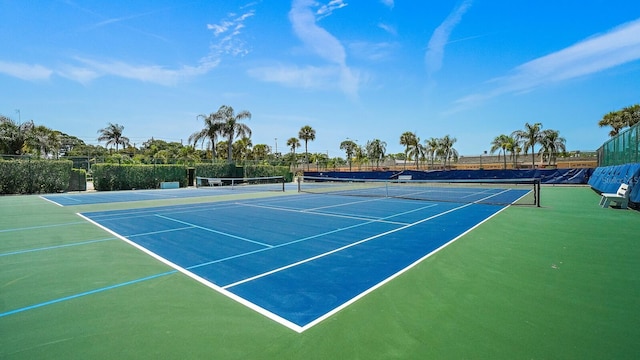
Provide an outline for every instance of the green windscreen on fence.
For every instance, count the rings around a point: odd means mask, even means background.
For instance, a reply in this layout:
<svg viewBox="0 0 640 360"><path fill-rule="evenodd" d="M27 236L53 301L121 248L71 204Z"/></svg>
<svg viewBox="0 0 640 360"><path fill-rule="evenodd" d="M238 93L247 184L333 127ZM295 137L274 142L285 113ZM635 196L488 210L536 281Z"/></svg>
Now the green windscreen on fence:
<svg viewBox="0 0 640 360"><path fill-rule="evenodd" d="M599 166L601 167L605 166L620 165L632 163L640 163L640 123L638 123L615 136L603 144L603 145L598 151Z"/></svg>

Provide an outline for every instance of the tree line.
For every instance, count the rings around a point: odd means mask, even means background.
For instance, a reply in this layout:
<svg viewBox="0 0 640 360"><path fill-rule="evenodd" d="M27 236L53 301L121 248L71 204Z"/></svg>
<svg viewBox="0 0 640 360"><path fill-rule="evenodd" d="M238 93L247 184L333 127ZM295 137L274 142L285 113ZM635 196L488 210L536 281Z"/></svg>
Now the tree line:
<svg viewBox="0 0 640 360"><path fill-rule="evenodd" d="M251 113L245 109L237 113L231 106L222 105L215 113L197 115L204 123L203 128L190 135L186 146L181 143L164 141L152 138L136 148L124 134L124 126L110 123L104 128L98 130L97 141L105 143L105 147L98 145L89 145L79 138L36 124L32 120L22 123L0 114L0 153L13 156L29 155L44 158L58 158L62 156L79 156L100 158L107 162L144 163L193 163L207 161L267 161L309 168L312 163L325 168L347 166L369 164L378 168L383 161L390 159L403 161L405 168L411 161L417 170L422 163L434 166L436 162L446 167L458 160L459 155L454 146L457 140L449 135L440 138L430 137L422 143L415 132L405 132L400 135L399 144L405 146L404 153L386 154L387 143L379 139L368 140L364 146L348 138L340 143L340 149L345 152L345 159L339 157L330 159L327 153L308 153L308 143L316 139L316 131L309 125L302 126L297 135L288 139L285 144L291 152L285 154L273 152L271 147L265 144L251 144L252 129L242 121L251 119ZM524 129L514 131L510 134L500 134L491 141L490 153L498 152L498 157L503 159L503 167L507 168L507 156L516 165L520 153L531 154L531 163L535 166L537 156L548 164L553 164L559 154L566 152L566 140L555 130L542 128L542 123L525 124ZM615 136L623 129L640 122L640 105L634 105L608 113L598 122L598 126L612 126L610 136ZM304 145L304 153L300 154L295 151Z"/></svg>

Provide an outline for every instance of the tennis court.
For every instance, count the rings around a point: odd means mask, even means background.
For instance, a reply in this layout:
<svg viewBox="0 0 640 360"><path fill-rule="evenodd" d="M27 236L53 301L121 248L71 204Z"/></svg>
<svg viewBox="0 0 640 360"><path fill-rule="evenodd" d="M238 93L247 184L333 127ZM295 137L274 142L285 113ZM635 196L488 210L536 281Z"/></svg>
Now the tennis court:
<svg viewBox="0 0 640 360"><path fill-rule="evenodd" d="M363 199L332 195L300 195L264 199L114 211L82 213L82 216L187 275L298 332L304 331L402 272L504 208L474 203L439 203L407 200L383 197ZM510 191L513 202L522 196L522 191Z"/></svg>
<svg viewBox="0 0 640 360"><path fill-rule="evenodd" d="M0 196L0 358L223 358L227 359L368 358L630 358L638 353L637 335L639 248L635 237L640 229L637 212L599 208L599 197L587 187L544 187L542 206L505 206L381 198L273 192L60 206L36 196ZM102 225L104 229L78 216L78 212Z"/></svg>

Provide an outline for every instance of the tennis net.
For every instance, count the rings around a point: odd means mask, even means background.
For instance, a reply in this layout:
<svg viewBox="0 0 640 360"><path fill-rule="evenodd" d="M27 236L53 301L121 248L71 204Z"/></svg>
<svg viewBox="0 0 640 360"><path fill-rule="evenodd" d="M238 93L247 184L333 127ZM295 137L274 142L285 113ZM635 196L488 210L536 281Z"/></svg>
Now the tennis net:
<svg viewBox="0 0 640 360"><path fill-rule="evenodd" d="M285 191L285 178L282 176L271 176L267 177L239 178L209 177L196 177L196 187L212 188L216 188L234 190L261 191Z"/></svg>
<svg viewBox="0 0 640 360"><path fill-rule="evenodd" d="M304 176L298 178L298 191L306 193L370 197L386 197L443 202L474 203L504 205L527 205L540 206L540 179L494 179L436 180L388 180L337 178Z"/></svg>

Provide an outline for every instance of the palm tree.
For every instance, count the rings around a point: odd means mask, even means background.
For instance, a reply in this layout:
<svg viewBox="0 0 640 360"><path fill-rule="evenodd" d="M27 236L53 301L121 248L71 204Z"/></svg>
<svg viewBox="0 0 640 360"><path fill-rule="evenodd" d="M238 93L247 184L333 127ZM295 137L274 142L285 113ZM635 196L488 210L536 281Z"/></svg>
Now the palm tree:
<svg viewBox="0 0 640 360"><path fill-rule="evenodd" d="M453 138L448 135L446 135L440 139L439 144L439 153L443 156L445 169L447 168L447 160L449 164L449 169L451 166L451 160L453 159L457 161L459 155L457 151L453 146L457 140L456 138Z"/></svg>
<svg viewBox="0 0 640 360"><path fill-rule="evenodd" d="M271 149L268 145L264 144L256 144L253 148L252 155L253 153L253 158L256 160L266 160L271 151Z"/></svg>
<svg viewBox="0 0 640 360"><path fill-rule="evenodd" d="M340 143L340 149L345 150L347 159L349 166L349 171L353 170L352 169L352 159L354 155L354 153L357 147L356 143L350 140L346 140Z"/></svg>
<svg viewBox="0 0 640 360"><path fill-rule="evenodd" d="M97 141L106 141L107 146L111 145L115 145L115 151L118 152L119 146L121 143L125 147L129 145L129 139L123 135L124 126L117 124L108 123L108 127L98 130L99 136Z"/></svg>
<svg viewBox="0 0 640 360"><path fill-rule="evenodd" d="M626 122L626 126L630 127L640 122L640 104L634 104L636 105L628 106L626 107L621 110L623 114L623 118L624 118Z"/></svg>
<svg viewBox="0 0 640 360"><path fill-rule="evenodd" d="M525 130L515 130L512 134L518 141L523 140L526 154L527 149L531 148L532 160L532 169L535 168L535 144L540 143L542 136L541 129L543 124L539 123L530 124L525 122Z"/></svg>
<svg viewBox="0 0 640 360"><path fill-rule="evenodd" d="M210 142L212 154L212 162L215 161L216 155L216 142L218 137L222 132L223 127L224 123L223 119L215 113L210 113L212 114L206 115L202 114L197 116L197 118L203 118L205 125L203 129L190 135L188 139L189 143L193 142L195 148L198 141L202 140L203 141L208 138Z"/></svg>
<svg viewBox="0 0 640 360"><path fill-rule="evenodd" d="M362 170L361 169L362 164L366 162L367 158L367 155L365 149L364 150L362 146L356 146L355 150L354 157L355 160L358 165L358 170Z"/></svg>
<svg viewBox="0 0 640 360"><path fill-rule="evenodd" d="M380 161L384 160L386 149L386 143L378 139L376 139L367 142L366 147L367 154L370 160L375 160L376 164L376 168L378 168Z"/></svg>
<svg viewBox="0 0 640 360"><path fill-rule="evenodd" d="M233 138L250 138L252 134L250 129L247 125L240 122L242 120L247 119L251 119L251 113L245 110L241 111L236 115L232 106L222 105L216 113L212 114L216 122L222 122L221 130L220 131L223 136L227 138L227 143L231 146L227 146L227 162L231 163L233 160Z"/></svg>
<svg viewBox="0 0 640 360"><path fill-rule="evenodd" d="M417 136L414 143L410 145L409 151L408 153L409 157L413 157L415 160L416 170L420 169L419 168L419 160L424 157L425 149L420 143L420 140Z"/></svg>
<svg viewBox="0 0 640 360"><path fill-rule="evenodd" d="M632 126L639 122L640 122L640 104L636 104L631 106L628 106L618 111L613 111L606 114L598 123L599 127L609 126L613 127L609 134L612 137L617 135L623 128Z"/></svg>
<svg viewBox="0 0 640 360"><path fill-rule="evenodd" d="M608 133L611 137L615 136L619 133L621 129L625 127L626 125L621 113L618 111L613 111L604 115L602 119L598 123L599 127L611 126L612 130Z"/></svg>
<svg viewBox="0 0 640 360"><path fill-rule="evenodd" d="M0 115L0 151L3 153L13 155L21 155L29 134L30 132L35 126L32 120L19 124L7 117Z"/></svg>
<svg viewBox="0 0 640 360"><path fill-rule="evenodd" d="M431 164L431 167L433 167L436 153L438 149L439 145L439 140L433 137L426 140L425 141L425 146L424 150L430 160Z"/></svg>
<svg viewBox="0 0 640 360"><path fill-rule="evenodd" d="M286 143L288 147L290 147L292 155L292 163L296 163L297 165L296 152L296 148L299 148L301 145L297 137L292 137L288 139Z"/></svg>
<svg viewBox="0 0 640 360"><path fill-rule="evenodd" d="M57 158L61 142L59 136L61 132L50 129L43 125L39 125L32 128L28 134L26 141L26 145L33 151L34 151L38 157L46 157L49 153L53 152L55 157Z"/></svg>
<svg viewBox="0 0 640 360"><path fill-rule="evenodd" d="M298 136L299 139L304 140L305 144L305 161L307 164L307 170L309 170L308 151L308 141L311 140L311 141L315 140L315 131L311 126L307 125L304 125L300 130Z"/></svg>
<svg viewBox="0 0 640 360"><path fill-rule="evenodd" d="M510 158L512 162L514 170L516 168L517 158L518 154L520 153L521 149L518 142L516 138L512 136L507 136L505 144L506 145L505 150L509 152L510 152Z"/></svg>
<svg viewBox="0 0 640 360"><path fill-rule="evenodd" d="M503 169L506 169L506 151L508 144L509 146L510 137L506 135L502 134L494 138L494 139L491 144L490 153L494 154L493 153L497 150L499 149L502 151L504 159ZM498 161L500 158L500 154L499 152L499 156Z"/></svg>
<svg viewBox="0 0 640 360"><path fill-rule="evenodd" d="M400 137L400 144L405 146L405 153L404 168L406 171L406 163L409 158L409 152L411 148L415 147L418 142L419 144L419 141L415 133L406 131Z"/></svg>
<svg viewBox="0 0 640 360"><path fill-rule="evenodd" d="M251 151L251 147L253 146L251 139L247 137L242 138L233 143L232 148L233 154L235 155L234 158L240 160L245 160L248 156Z"/></svg>
<svg viewBox="0 0 640 360"><path fill-rule="evenodd" d="M553 159L554 163L558 153L567 151L565 146L566 140L559 135L559 131L549 129L542 131L542 137L540 142L542 147L540 152L543 157L546 154L548 158L548 165L552 164Z"/></svg>

